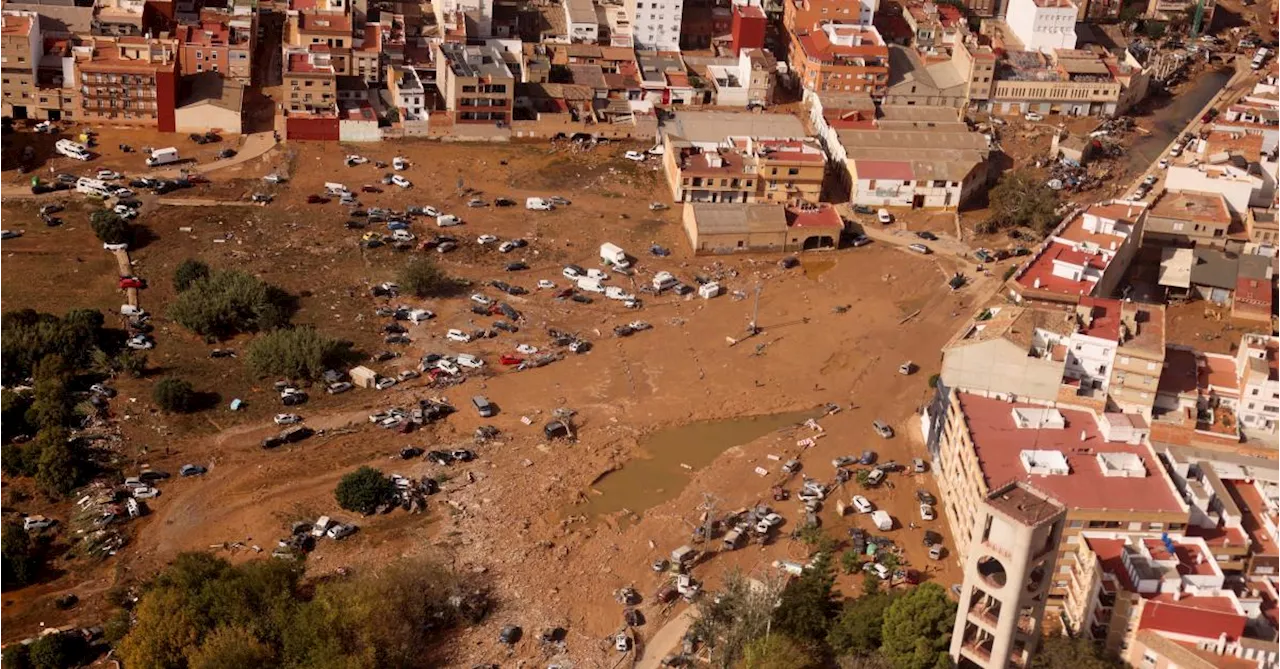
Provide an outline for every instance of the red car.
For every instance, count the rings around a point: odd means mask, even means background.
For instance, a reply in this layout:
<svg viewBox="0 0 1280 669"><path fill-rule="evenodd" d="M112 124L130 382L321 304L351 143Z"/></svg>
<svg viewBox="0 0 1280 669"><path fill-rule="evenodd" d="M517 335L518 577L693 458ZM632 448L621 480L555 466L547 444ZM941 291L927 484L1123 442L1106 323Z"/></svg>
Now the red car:
<svg viewBox="0 0 1280 669"><path fill-rule="evenodd" d="M519 357L510 355L502 355L500 359L501 364L506 365L518 365L522 363L523 359Z"/></svg>
<svg viewBox="0 0 1280 669"><path fill-rule="evenodd" d="M329 202L329 198L324 197L320 195L311 194L307 196L307 204L323 204Z"/></svg>
<svg viewBox="0 0 1280 669"><path fill-rule="evenodd" d="M137 289L141 289L145 287L145 283L143 280L136 277L121 277L119 284L120 289L127 289L132 288Z"/></svg>

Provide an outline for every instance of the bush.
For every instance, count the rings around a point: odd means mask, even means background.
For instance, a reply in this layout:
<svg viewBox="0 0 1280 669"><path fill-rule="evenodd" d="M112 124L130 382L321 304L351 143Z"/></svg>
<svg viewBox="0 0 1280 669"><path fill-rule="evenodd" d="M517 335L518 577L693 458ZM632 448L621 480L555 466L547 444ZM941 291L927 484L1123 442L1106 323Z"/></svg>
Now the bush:
<svg viewBox="0 0 1280 669"><path fill-rule="evenodd" d="M238 333L273 329L288 324L289 297L281 291L244 272L236 270L220 270L205 278L195 280L177 298L169 309L169 317L188 329L203 336L223 338Z"/></svg>
<svg viewBox="0 0 1280 669"><path fill-rule="evenodd" d="M55 355L44 359L38 363L34 373L34 385L31 405L26 414L27 422L40 430L64 426L69 422L73 414L68 387L71 378L61 357Z"/></svg>
<svg viewBox="0 0 1280 669"><path fill-rule="evenodd" d="M883 643L881 651L896 669L944 669L952 665L948 653L957 604L950 600L943 588L935 583L925 583L896 598L884 612L884 623L882 631Z"/></svg>
<svg viewBox="0 0 1280 669"><path fill-rule="evenodd" d="M80 482L83 473L80 467L80 460L75 456L70 441L70 435L64 427L42 429L37 435L36 442L39 454L35 474L36 483L44 494L50 498L56 500L66 497Z"/></svg>
<svg viewBox="0 0 1280 669"><path fill-rule="evenodd" d="M28 392L21 392L5 389L0 392L0 430L3 436L3 440L6 444L19 435L31 435L34 430L33 426L26 420L26 414L32 403L32 394Z"/></svg>
<svg viewBox="0 0 1280 669"><path fill-rule="evenodd" d="M940 382L940 374L935 373L931 375L928 379L928 387L931 389L936 389Z"/></svg>
<svg viewBox="0 0 1280 669"><path fill-rule="evenodd" d="M283 377L295 379L319 379L325 370L338 365L346 355L348 345L320 334L311 326L273 331L256 339L248 347L246 362L253 373L261 377Z"/></svg>
<svg viewBox="0 0 1280 669"><path fill-rule="evenodd" d="M0 583L5 590L20 588L33 582L38 571L39 564L34 552L35 548L19 520L6 521L0 529L0 569L2 576Z"/></svg>
<svg viewBox="0 0 1280 669"><path fill-rule="evenodd" d="M374 513L379 505L392 501L395 491L394 483L380 471L366 466L345 475L340 481L335 491L335 496L341 508L367 515Z"/></svg>
<svg viewBox="0 0 1280 669"><path fill-rule="evenodd" d="M70 667L80 666L85 658L88 649L86 643L82 637L75 633L65 633L61 634L47 634L40 637L30 645L29 660L32 669L63 669Z"/></svg>
<svg viewBox="0 0 1280 669"><path fill-rule="evenodd" d="M153 400L164 411L175 413L186 413L195 409L196 394L191 384L184 380L174 377L168 377L158 382L153 390Z"/></svg>
<svg viewBox="0 0 1280 669"><path fill-rule="evenodd" d="M69 311L64 318L25 309L6 313L0 319L0 348L3 360L0 366L0 378L5 386L18 385L33 375L36 363L50 356L60 356L70 369L87 368L94 350L98 348L102 340L104 319L102 314L95 310L78 309Z"/></svg>
<svg viewBox="0 0 1280 669"><path fill-rule="evenodd" d="M181 262L174 271L173 278L174 289L178 292L182 292L188 289L191 285L200 280L208 278L211 272L208 265L198 260L192 259L188 259Z"/></svg>
<svg viewBox="0 0 1280 669"><path fill-rule="evenodd" d="M397 281L402 289L418 297L431 297L449 294L456 283L442 272L430 258L414 258L403 266L397 276Z"/></svg>
<svg viewBox="0 0 1280 669"><path fill-rule="evenodd" d="M90 218L91 226L95 234L102 242L111 244L128 243L132 238L133 233L131 224L113 211L104 209L93 212Z"/></svg>

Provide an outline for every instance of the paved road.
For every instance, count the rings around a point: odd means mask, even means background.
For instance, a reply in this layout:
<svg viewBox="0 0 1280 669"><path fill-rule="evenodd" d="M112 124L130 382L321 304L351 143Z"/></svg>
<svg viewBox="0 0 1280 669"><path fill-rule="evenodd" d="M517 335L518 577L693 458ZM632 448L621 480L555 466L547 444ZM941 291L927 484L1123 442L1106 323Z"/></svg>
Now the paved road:
<svg viewBox="0 0 1280 669"><path fill-rule="evenodd" d="M685 634L694 621L695 607L689 606L665 625L645 644L642 655L635 666L638 669L659 669L661 661L668 655L674 653L680 648Z"/></svg>
<svg viewBox="0 0 1280 669"><path fill-rule="evenodd" d="M157 171L149 175L153 177L171 179L181 176L182 172L204 174L244 163L262 156L274 148L277 144L274 133L269 131L246 135L237 154L231 158L219 160L206 164L170 170Z"/></svg>

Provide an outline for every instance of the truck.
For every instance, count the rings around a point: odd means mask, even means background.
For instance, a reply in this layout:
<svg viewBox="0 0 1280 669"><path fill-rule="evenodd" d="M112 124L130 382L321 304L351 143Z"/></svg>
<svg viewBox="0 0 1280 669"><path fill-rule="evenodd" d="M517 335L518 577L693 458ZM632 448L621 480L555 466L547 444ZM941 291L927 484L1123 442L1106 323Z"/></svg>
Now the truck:
<svg viewBox="0 0 1280 669"><path fill-rule="evenodd" d="M1258 49L1253 58L1251 64L1251 70L1259 70L1266 61L1269 54L1269 48L1263 47Z"/></svg>
<svg viewBox="0 0 1280 669"><path fill-rule="evenodd" d="M892 529L893 525L893 519L885 510L877 510L872 512L871 517L877 528L881 531L888 531Z"/></svg>
<svg viewBox="0 0 1280 669"><path fill-rule="evenodd" d="M617 246L611 243L603 243L600 248L600 256L603 263L620 269L624 269L630 266L630 262L624 250Z"/></svg>
<svg viewBox="0 0 1280 669"><path fill-rule="evenodd" d="M78 160L87 161L91 159L91 157L86 146L68 139L59 139L55 145L55 149L58 154Z"/></svg>
<svg viewBox="0 0 1280 669"><path fill-rule="evenodd" d="M178 151L175 147L167 147L153 150L150 156L146 160L147 166L152 167L160 166L175 163L181 160L179 156Z"/></svg>

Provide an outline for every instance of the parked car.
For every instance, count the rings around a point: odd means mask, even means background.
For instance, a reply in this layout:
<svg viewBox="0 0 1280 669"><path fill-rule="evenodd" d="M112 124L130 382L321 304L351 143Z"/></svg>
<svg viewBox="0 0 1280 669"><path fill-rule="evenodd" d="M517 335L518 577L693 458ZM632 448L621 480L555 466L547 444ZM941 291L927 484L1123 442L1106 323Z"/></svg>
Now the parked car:
<svg viewBox="0 0 1280 669"><path fill-rule="evenodd" d="M340 394L350 390L355 386L349 382L336 382L328 385L326 388L326 392L330 394Z"/></svg>
<svg viewBox="0 0 1280 669"><path fill-rule="evenodd" d="M877 220L882 224L889 224L893 222L893 218L887 209L882 208L877 211Z"/></svg>
<svg viewBox="0 0 1280 669"><path fill-rule="evenodd" d="M1024 114L1025 121L1034 122L1039 122L1044 120L1044 116L1039 113L1033 111L1029 111Z"/></svg>
<svg viewBox="0 0 1280 669"><path fill-rule="evenodd" d="M458 217L454 215L447 215L443 214L436 217L436 222L438 227L450 227L457 226L462 224L462 220Z"/></svg>
<svg viewBox="0 0 1280 669"><path fill-rule="evenodd" d="M391 183L403 189L406 189L412 187L412 183L407 179L399 175L393 175L391 178Z"/></svg>
<svg viewBox="0 0 1280 669"><path fill-rule="evenodd" d="M852 499L852 503L855 510L859 513L870 513L874 511L874 507L866 497L859 495L855 495Z"/></svg>
<svg viewBox="0 0 1280 669"><path fill-rule="evenodd" d="M886 439L894 437L894 432L891 426L879 420L875 420L873 423L873 428L878 435Z"/></svg>
<svg viewBox="0 0 1280 669"><path fill-rule="evenodd" d="M927 504L920 504L920 514L923 521L932 521L936 519L934 508Z"/></svg>
<svg viewBox="0 0 1280 669"><path fill-rule="evenodd" d="M465 343L470 342L472 338L470 334L458 329L449 329L446 334L446 338L451 341Z"/></svg>
<svg viewBox="0 0 1280 669"><path fill-rule="evenodd" d="M192 464L186 464L181 467L179 471L180 476L185 477L189 477L202 475L206 473L207 469L203 466Z"/></svg>
<svg viewBox="0 0 1280 669"><path fill-rule="evenodd" d="M923 244L915 243L908 246L908 249L915 252L923 255L927 255L931 253L931 249L927 246Z"/></svg>
<svg viewBox="0 0 1280 669"><path fill-rule="evenodd" d="M290 425L302 422L302 418L300 415L292 413L280 413L273 418L276 425Z"/></svg>
<svg viewBox="0 0 1280 669"><path fill-rule="evenodd" d="M624 155L625 158L636 162L642 162L646 160L647 156L645 153L636 151L627 151Z"/></svg>

